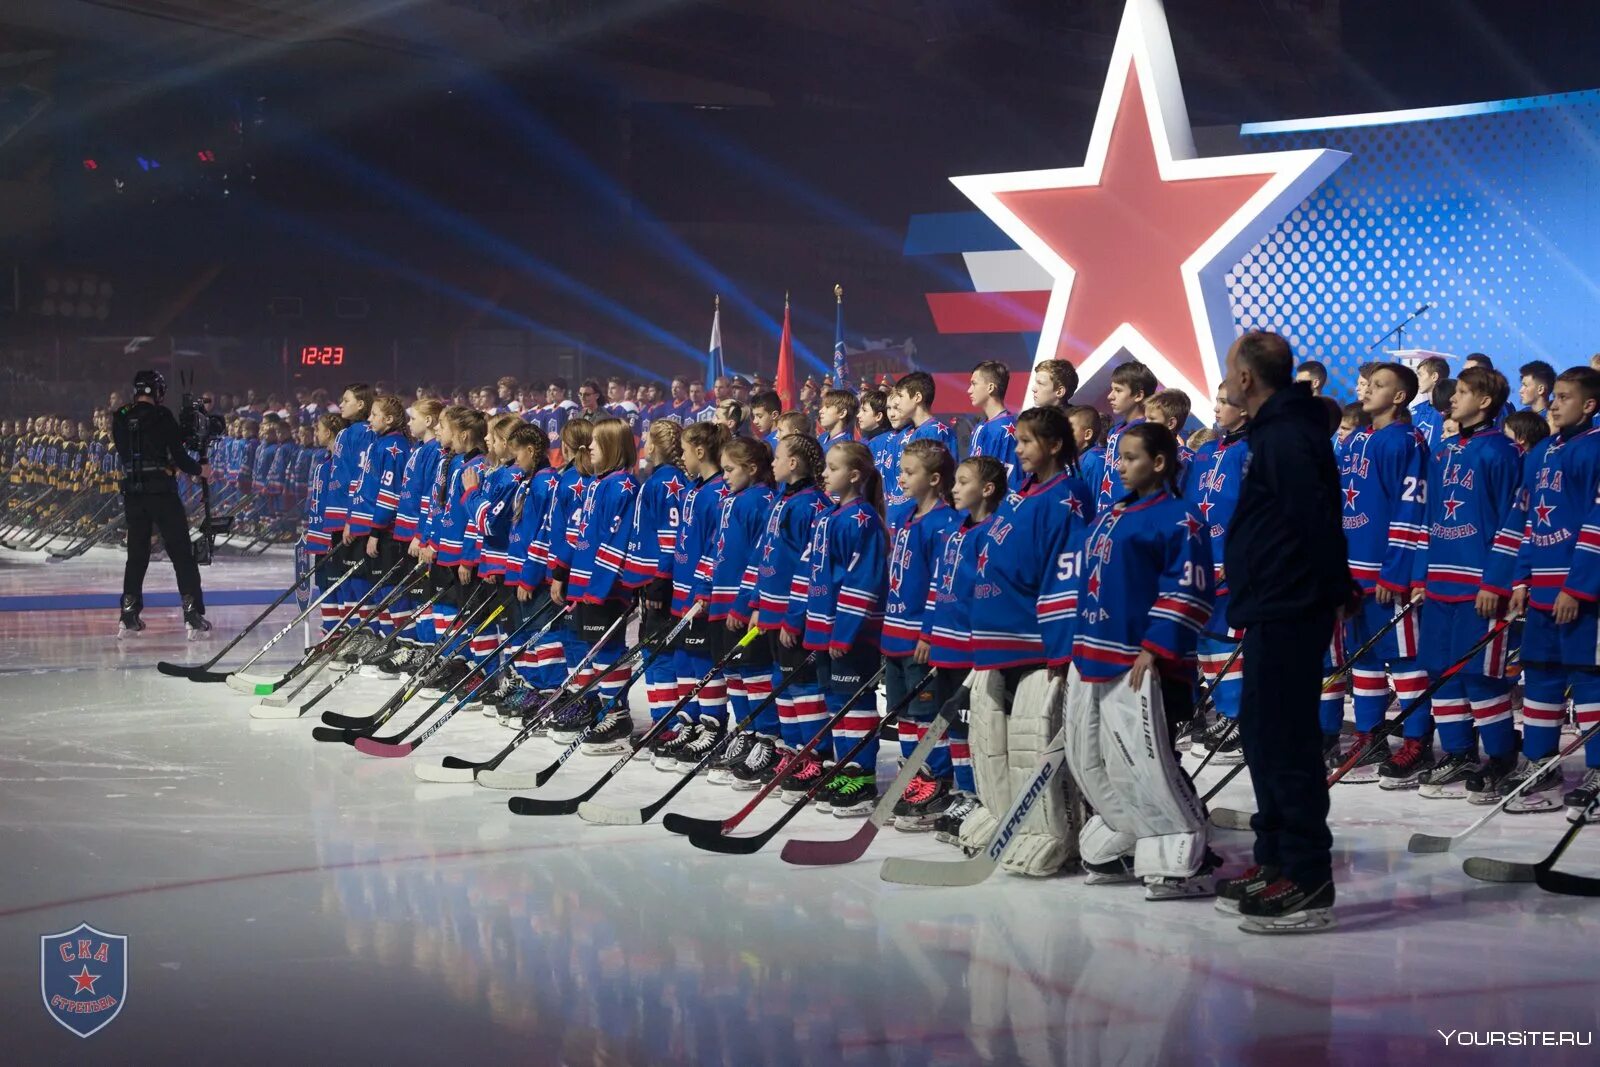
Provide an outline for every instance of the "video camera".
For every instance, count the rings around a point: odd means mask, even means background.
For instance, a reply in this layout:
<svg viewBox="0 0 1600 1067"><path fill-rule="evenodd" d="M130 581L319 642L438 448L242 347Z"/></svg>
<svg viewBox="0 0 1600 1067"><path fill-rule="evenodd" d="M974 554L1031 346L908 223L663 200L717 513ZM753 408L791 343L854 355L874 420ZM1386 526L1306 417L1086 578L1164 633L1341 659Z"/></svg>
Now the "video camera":
<svg viewBox="0 0 1600 1067"><path fill-rule="evenodd" d="M226 433L227 425L223 415L208 412L204 403L190 391L193 385L192 372L180 376L183 389L178 415L183 447L199 456L203 462L207 458L212 438ZM216 537L231 533L234 521L233 516L214 516L211 511L208 481L201 480L202 517L193 546L196 563L203 566L210 565L213 559Z"/></svg>

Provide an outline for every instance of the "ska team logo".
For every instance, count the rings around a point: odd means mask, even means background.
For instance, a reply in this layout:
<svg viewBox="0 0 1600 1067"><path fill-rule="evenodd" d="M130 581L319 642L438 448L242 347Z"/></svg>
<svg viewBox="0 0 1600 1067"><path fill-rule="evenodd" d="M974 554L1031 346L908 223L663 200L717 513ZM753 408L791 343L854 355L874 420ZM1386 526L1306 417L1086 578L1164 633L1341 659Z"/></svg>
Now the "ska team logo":
<svg viewBox="0 0 1600 1067"><path fill-rule="evenodd" d="M127 985L127 936L102 932L86 924L81 924L75 929L41 937L41 995L47 1009L57 1022L80 1037L87 1038L109 1024L123 1008Z"/></svg>

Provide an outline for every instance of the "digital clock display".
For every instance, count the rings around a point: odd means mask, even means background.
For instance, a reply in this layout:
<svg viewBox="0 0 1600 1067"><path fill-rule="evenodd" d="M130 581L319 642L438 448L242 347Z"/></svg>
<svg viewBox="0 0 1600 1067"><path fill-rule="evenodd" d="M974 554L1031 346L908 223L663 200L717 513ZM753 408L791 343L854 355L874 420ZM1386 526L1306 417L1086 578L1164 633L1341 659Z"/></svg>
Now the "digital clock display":
<svg viewBox="0 0 1600 1067"><path fill-rule="evenodd" d="M341 366L345 358L345 346L330 346L306 345L300 349L300 365L305 366L320 366L324 367Z"/></svg>

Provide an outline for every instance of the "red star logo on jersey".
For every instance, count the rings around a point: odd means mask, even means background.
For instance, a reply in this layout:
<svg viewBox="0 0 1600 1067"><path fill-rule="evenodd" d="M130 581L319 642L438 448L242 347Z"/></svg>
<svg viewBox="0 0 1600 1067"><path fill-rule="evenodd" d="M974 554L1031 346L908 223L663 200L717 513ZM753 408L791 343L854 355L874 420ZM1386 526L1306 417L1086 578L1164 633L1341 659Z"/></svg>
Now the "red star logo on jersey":
<svg viewBox="0 0 1600 1067"><path fill-rule="evenodd" d="M94 984L101 975L89 973L85 963L77 975L68 975L76 984L74 995L87 991L91 994L95 993Z"/></svg>
<svg viewBox="0 0 1600 1067"><path fill-rule="evenodd" d="M718 495L719 499L726 498L732 491L730 487L724 482L717 487L716 491Z"/></svg>
<svg viewBox="0 0 1600 1067"><path fill-rule="evenodd" d="M621 489L626 492L631 492L635 491L637 487L637 483L633 480L631 476L625 476L621 481Z"/></svg>
<svg viewBox="0 0 1600 1067"><path fill-rule="evenodd" d="M898 595L903 583L903 577L898 568L891 572L889 580L889 589L892 594Z"/></svg>
<svg viewBox="0 0 1600 1067"><path fill-rule="evenodd" d="M768 542L763 549L763 560L770 560L774 547L772 543Z"/></svg>
<svg viewBox="0 0 1600 1067"><path fill-rule="evenodd" d="M1537 515L1537 525L1548 526L1552 525L1551 520L1551 516L1556 509L1555 505L1549 505L1543 502L1543 498L1541 498L1540 503L1536 505L1534 509Z"/></svg>
<svg viewBox="0 0 1600 1067"><path fill-rule="evenodd" d="M1062 502L1075 516L1082 517L1085 513L1084 503L1074 494L1068 494Z"/></svg>
<svg viewBox="0 0 1600 1067"><path fill-rule="evenodd" d="M401 450L397 444L393 443L384 450L392 457L397 456Z"/></svg>
<svg viewBox="0 0 1600 1067"><path fill-rule="evenodd" d="M1215 505L1208 499L1204 499L1197 504L1198 509L1205 520L1209 521L1210 512Z"/></svg>
<svg viewBox="0 0 1600 1067"><path fill-rule="evenodd" d="M1004 432L1008 438L1015 438L1016 429L1014 423L1008 423L1003 426Z"/></svg>
<svg viewBox="0 0 1600 1067"><path fill-rule="evenodd" d="M676 496L683 490L684 485L673 475L664 483L664 487L671 495Z"/></svg>
<svg viewBox="0 0 1600 1067"><path fill-rule="evenodd" d="M1185 528L1191 538L1197 538L1204 527L1200 520L1193 516L1186 514L1177 525L1181 528Z"/></svg>
<svg viewBox="0 0 1600 1067"><path fill-rule="evenodd" d="M986 567L989 560L989 552L988 545L986 544L981 547L977 557L977 572L979 576L986 576Z"/></svg>
<svg viewBox="0 0 1600 1067"><path fill-rule="evenodd" d="M1453 520L1456 516L1457 510L1465 503L1456 499L1453 494L1441 502L1446 510L1446 520Z"/></svg>
<svg viewBox="0 0 1600 1067"><path fill-rule="evenodd" d="M1092 599L1098 600L1101 588L1101 567L1097 564L1091 572L1087 581L1087 587L1089 595Z"/></svg>
<svg viewBox="0 0 1600 1067"><path fill-rule="evenodd" d="M826 496L819 496L813 503L814 512L819 513L828 509L832 504Z"/></svg>
<svg viewBox="0 0 1600 1067"><path fill-rule="evenodd" d="M574 481L574 494L580 496L585 492L586 484L583 478L580 477Z"/></svg>
<svg viewBox="0 0 1600 1067"><path fill-rule="evenodd" d="M556 490L559 484L559 479L554 476L547 477L547 489L552 492Z"/></svg>
<svg viewBox="0 0 1600 1067"><path fill-rule="evenodd" d="M1317 149L1198 158L1161 0L1127 0L1083 166L952 178L953 183L1047 274L1050 291L1035 359L1068 358L1086 382L1124 350L1150 366L1159 381L1195 396L1211 396L1221 382L1221 356L1234 332L1223 279L1227 271L1346 159L1345 153Z"/></svg>
<svg viewBox="0 0 1600 1067"><path fill-rule="evenodd" d="M1361 492L1352 486L1348 486L1344 489L1345 503L1346 509L1354 511L1356 507L1356 501Z"/></svg>
<svg viewBox="0 0 1600 1067"><path fill-rule="evenodd" d="M1112 482L1109 467L1103 474L1099 490L1101 495L1110 495L1112 491Z"/></svg>
<svg viewBox="0 0 1600 1067"><path fill-rule="evenodd" d="M870 520L868 515L864 508L856 511L854 516L859 528L863 527L868 524Z"/></svg>

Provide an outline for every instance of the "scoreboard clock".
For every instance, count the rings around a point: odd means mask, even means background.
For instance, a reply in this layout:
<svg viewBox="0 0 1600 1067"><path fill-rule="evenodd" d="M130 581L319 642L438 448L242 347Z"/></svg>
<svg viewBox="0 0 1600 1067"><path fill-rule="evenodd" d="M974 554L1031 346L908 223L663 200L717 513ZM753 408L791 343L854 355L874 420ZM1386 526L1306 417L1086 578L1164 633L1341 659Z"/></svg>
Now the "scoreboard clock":
<svg viewBox="0 0 1600 1067"><path fill-rule="evenodd" d="M347 350L343 345L304 344L298 347L298 357L295 362L299 368L327 368L344 366ZM291 359L295 350L291 348Z"/></svg>

